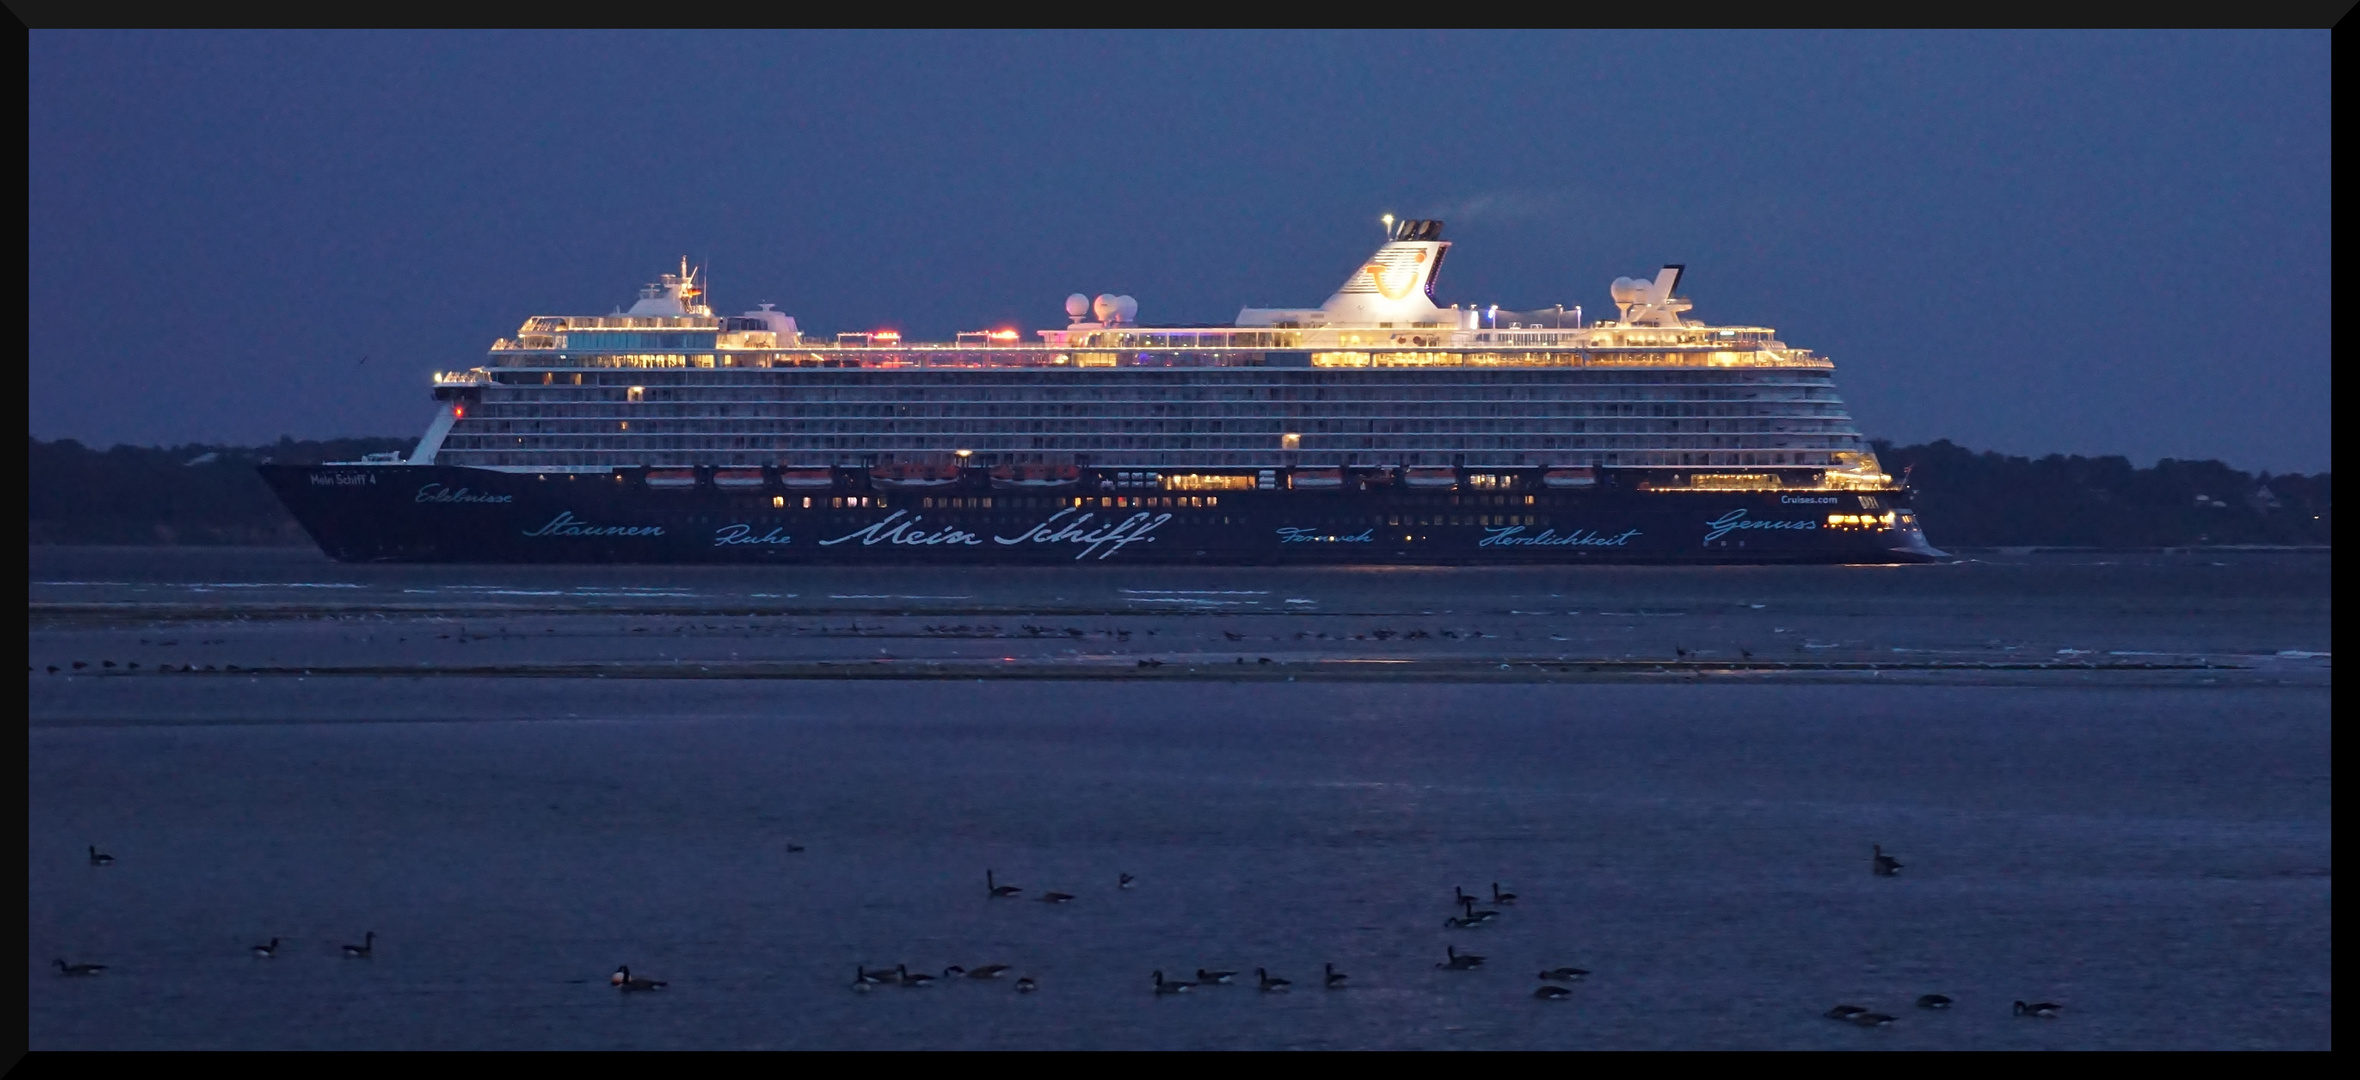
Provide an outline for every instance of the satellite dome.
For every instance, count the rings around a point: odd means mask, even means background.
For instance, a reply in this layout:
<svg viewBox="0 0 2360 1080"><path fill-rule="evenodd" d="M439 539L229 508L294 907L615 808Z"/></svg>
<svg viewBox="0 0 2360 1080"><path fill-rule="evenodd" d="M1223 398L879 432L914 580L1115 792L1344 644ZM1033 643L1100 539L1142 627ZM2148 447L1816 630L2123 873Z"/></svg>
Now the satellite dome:
<svg viewBox="0 0 2360 1080"><path fill-rule="evenodd" d="M1649 283L1628 277L1617 277L1611 285L1611 294L1614 301L1619 304L1627 304L1638 303Z"/></svg>
<svg viewBox="0 0 2360 1080"><path fill-rule="evenodd" d="M1127 295L1116 296L1117 315L1120 320L1126 322L1135 322L1138 311L1138 304L1134 297Z"/></svg>
<svg viewBox="0 0 2360 1080"><path fill-rule="evenodd" d="M1101 294L1095 298L1091 309L1100 322L1111 322L1120 311L1119 300L1114 294Z"/></svg>
<svg viewBox="0 0 2360 1080"><path fill-rule="evenodd" d="M1069 317L1079 320L1091 314L1091 300L1086 294L1076 293L1070 295L1065 301L1065 310Z"/></svg>

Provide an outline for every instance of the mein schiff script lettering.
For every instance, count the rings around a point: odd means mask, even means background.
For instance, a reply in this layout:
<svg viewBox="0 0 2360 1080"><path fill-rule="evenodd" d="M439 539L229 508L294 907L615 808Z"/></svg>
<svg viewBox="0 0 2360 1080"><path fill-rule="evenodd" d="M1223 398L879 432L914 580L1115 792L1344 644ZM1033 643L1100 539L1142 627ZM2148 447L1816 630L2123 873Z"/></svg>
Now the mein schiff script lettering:
<svg viewBox="0 0 2360 1080"><path fill-rule="evenodd" d="M1732 531L1745 530L1814 530L1818 528L1817 519L1785 520L1772 520L1750 519L1746 510L1737 508L1706 522L1708 530L1703 542L1710 543Z"/></svg>
<svg viewBox="0 0 2360 1080"><path fill-rule="evenodd" d="M435 503L439 504L460 503L505 504L513 502L513 495L507 494L477 493L466 487L449 488L439 483L429 483L420 488L414 498L414 502L422 504Z"/></svg>
<svg viewBox="0 0 2360 1080"><path fill-rule="evenodd" d="M1641 530L1631 529L1612 536L1601 535L1593 530L1579 530L1560 535L1552 528L1545 528L1540 533L1528 536L1522 535L1527 527L1520 525L1486 527L1487 536L1477 543L1479 547L1504 546L1535 546L1624 547L1632 538L1641 534Z"/></svg>
<svg viewBox="0 0 2360 1080"><path fill-rule="evenodd" d="M613 526L592 524L578 519L569 511L563 511L540 528L523 532L525 537L651 537L665 535L663 526Z"/></svg>

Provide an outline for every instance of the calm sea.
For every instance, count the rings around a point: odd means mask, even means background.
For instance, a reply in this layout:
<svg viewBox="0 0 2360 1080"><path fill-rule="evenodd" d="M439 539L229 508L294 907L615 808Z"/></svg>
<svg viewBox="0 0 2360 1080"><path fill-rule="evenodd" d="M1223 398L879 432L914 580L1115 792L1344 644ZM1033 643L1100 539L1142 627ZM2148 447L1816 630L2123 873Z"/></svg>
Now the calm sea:
<svg viewBox="0 0 2360 1080"><path fill-rule="evenodd" d="M29 555L28 1024L35 1048L843 1048L2332 1047L2331 559L2295 554L2032 554L1905 568L821 571L610 567L353 567L298 550L33 549ZM1010 966L1002 978L853 992L855 969ZM1193 980L1199 968L1240 971L1233 984L1157 996L1150 973ZM1501 914L1477 928L1445 927L1461 887ZM1564 1001L1535 1000L1539 970L1586 968ZM1822 1018L1841 1003L1896 1016L1875 1029ZM618 964L668 986L628 995L607 984ZM2012 1016L2016 999L2063 1005L2055 1020ZM1439 969L1450 947L1487 958L1472 971ZM1872 844L1904 864L1891 878L1871 874ZM97 977L60 976L52 960L108 965ZM1290 994L1257 991L1256 968L1294 981ZM1023 893L989 898L985 873ZM341 955L374 930L373 956Z"/></svg>

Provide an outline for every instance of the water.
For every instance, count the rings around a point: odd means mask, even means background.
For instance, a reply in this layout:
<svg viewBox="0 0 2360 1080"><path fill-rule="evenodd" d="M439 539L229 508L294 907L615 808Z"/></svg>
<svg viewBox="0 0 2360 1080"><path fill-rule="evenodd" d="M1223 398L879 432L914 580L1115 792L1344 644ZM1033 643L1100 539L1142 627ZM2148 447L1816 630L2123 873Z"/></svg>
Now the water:
<svg viewBox="0 0 2360 1080"><path fill-rule="evenodd" d="M295 552L36 549L30 554L29 1027L34 1047L1468 1047L2331 1047L2331 573L2324 555L2046 555L1914 568L844 572L669 568L343 567ZM1004 980L851 993L854 967L1014 964ZM1522 897L1486 929L1444 929L1454 885L1488 897L1492 881ZM1148 975L1238 968L1242 984L1157 999ZM1533 1001L1534 971L1567 964L1593 971L1566 1002ZM1011 884L1076 894L1069 905L985 897L984 870ZM1898 1015L1873 1031L1821 1019L1838 1002ZM619 962L670 986L623 996L605 983ZM1437 971L1446 944L1490 957L1478 972ZM2059 1020L2013 1018L2015 998L2063 1003ZM51 958L109 963L96 979L57 976ZM1893 879L1869 874L1871 843L1906 864ZM1254 967L1296 980L1289 995L1257 993ZM367 929L381 935L370 960L338 955ZM1349 990L1318 989L1326 962L1352 974ZM1959 1000L1947 1014L1909 1007L1928 991ZM276 935L287 944L266 962L245 947Z"/></svg>

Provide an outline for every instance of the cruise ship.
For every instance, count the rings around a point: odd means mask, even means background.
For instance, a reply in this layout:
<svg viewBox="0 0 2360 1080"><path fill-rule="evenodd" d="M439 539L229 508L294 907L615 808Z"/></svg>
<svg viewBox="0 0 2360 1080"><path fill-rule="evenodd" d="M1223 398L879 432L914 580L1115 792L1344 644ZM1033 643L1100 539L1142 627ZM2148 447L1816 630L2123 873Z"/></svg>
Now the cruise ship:
<svg viewBox="0 0 2360 1080"><path fill-rule="evenodd" d="M1387 220L1384 242L1317 308L1243 308L1229 325L1155 325L1128 295L1069 296L1060 328L982 328L939 343L905 340L893 330L810 335L769 303L735 316L714 315L700 273L684 261L609 315L530 317L476 366L435 376L437 412L413 451L340 464L262 466L264 478L329 556L348 561L559 562L1400 564L1918 562L1943 556L1924 537L1907 487L1883 472L1837 395L1831 362L1762 328L1688 320L1680 265L1611 282L1614 316L1586 320L1578 306L1521 311L1435 300L1449 243L1438 220Z"/></svg>

